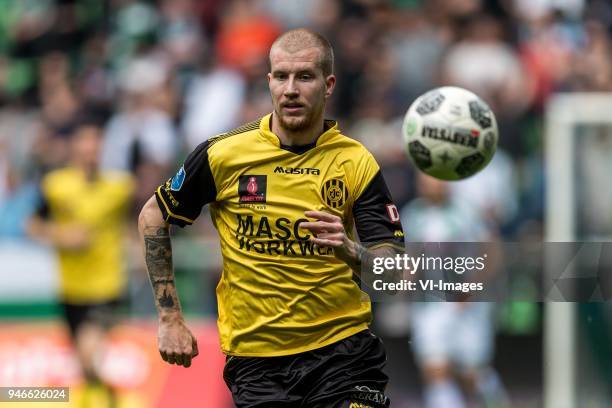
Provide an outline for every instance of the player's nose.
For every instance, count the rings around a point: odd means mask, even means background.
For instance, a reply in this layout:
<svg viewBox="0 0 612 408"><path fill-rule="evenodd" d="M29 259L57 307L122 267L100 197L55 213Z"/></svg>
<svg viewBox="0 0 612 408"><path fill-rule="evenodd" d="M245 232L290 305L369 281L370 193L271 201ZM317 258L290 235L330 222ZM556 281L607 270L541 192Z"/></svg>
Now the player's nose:
<svg viewBox="0 0 612 408"><path fill-rule="evenodd" d="M289 78L288 82L287 80L283 92L286 97L295 96L299 95L299 90L296 83L295 78Z"/></svg>

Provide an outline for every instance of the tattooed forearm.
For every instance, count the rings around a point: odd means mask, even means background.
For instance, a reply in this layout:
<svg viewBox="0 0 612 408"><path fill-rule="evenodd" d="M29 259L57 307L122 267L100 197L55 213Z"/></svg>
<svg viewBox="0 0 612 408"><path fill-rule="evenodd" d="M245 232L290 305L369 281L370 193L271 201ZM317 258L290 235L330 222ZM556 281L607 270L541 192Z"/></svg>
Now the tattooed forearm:
<svg viewBox="0 0 612 408"><path fill-rule="evenodd" d="M163 291L162 295L158 299L160 306L167 308L171 308L174 307L174 301L171 295L168 293L166 287Z"/></svg>
<svg viewBox="0 0 612 408"><path fill-rule="evenodd" d="M160 227L155 227L148 230L154 229L154 232L145 230L144 238L145 246L145 257L147 268L151 277L163 277L172 276L172 253L170 237L168 228Z"/></svg>
<svg viewBox="0 0 612 408"><path fill-rule="evenodd" d="M154 279L151 281L154 287L158 286L156 285L170 284L174 285L174 279Z"/></svg>
<svg viewBox="0 0 612 408"><path fill-rule="evenodd" d="M180 311L180 306L175 286L172 262L172 250L169 229L166 227L156 227L152 228L146 228L143 235L145 247L145 258L146 264L154 294L157 308L159 313L163 314L167 312Z"/></svg>
<svg viewBox="0 0 612 408"><path fill-rule="evenodd" d="M374 258L395 258L398 254L403 256L404 250L403 246L391 243L384 243L373 247L367 248L356 242L357 247L356 251L357 255L354 261L349 265L360 280L369 287L371 287L375 275L372 273ZM399 269L389 270L385 277L391 281L397 281L402 278L403 270ZM362 271L366 271L366 273L362 273Z"/></svg>

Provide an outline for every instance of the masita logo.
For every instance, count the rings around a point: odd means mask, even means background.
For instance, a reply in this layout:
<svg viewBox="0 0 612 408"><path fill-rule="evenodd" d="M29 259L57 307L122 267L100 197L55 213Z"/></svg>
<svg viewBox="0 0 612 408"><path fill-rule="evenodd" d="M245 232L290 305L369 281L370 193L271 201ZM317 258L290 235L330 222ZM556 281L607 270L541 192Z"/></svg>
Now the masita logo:
<svg viewBox="0 0 612 408"><path fill-rule="evenodd" d="M320 175L320 169L314 168L287 167L279 166L278 166L274 169L274 173L289 174L295 174L299 175L303 174L310 175Z"/></svg>

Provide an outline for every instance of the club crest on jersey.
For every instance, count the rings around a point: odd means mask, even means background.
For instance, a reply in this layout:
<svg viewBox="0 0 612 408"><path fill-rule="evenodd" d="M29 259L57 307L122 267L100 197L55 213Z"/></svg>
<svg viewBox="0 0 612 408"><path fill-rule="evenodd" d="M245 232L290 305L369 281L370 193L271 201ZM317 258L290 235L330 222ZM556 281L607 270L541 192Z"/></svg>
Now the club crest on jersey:
<svg viewBox="0 0 612 408"><path fill-rule="evenodd" d="M348 191L343 181L339 179L330 179L325 182L321 189L321 197L329 207L334 208L339 208L345 203L349 196Z"/></svg>
<svg viewBox="0 0 612 408"><path fill-rule="evenodd" d="M267 175L241 175L239 179L238 191L240 203L266 203Z"/></svg>
<svg viewBox="0 0 612 408"><path fill-rule="evenodd" d="M183 184L186 174L184 167L181 167L177 173L172 179L171 183L170 188L173 191L179 191L181 188Z"/></svg>

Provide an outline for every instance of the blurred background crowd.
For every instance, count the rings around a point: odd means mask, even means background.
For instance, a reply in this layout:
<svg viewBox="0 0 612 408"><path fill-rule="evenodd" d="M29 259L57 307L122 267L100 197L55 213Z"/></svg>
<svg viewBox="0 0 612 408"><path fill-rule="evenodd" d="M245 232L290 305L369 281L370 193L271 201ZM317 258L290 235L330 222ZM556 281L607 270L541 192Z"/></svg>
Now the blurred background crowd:
<svg viewBox="0 0 612 408"><path fill-rule="evenodd" d="M477 194L467 188L460 189L494 212L502 226L504 236L510 238L526 229L539 234L543 211L542 141L543 135L543 109L550 94L560 91L610 91L612 87L612 60L609 34L612 26L612 5L606 0L352 0L316 0L305 2L274 0L156 0L3 0L0 4L0 210L0 237L23 237L23 222L35 200L35 184L42 174L65 163L67 155L66 140L80 115L95 113L105 129L104 167L134 172L138 181L136 209L197 143L271 111L266 77L268 45L285 29L306 25L326 35L335 47L338 84L327 115L340 121L343 132L363 142L378 158L399 207L415 196L411 171L404 157L400 131L402 117L412 100L422 92L445 83L469 88L484 98L495 110L500 127L501 152L494 164L497 181Z"/></svg>
<svg viewBox="0 0 612 408"><path fill-rule="evenodd" d="M160 183L170 177L188 153L202 141L271 112L271 103L267 83L269 45L286 29L308 26L329 38L335 50L337 85L326 115L339 121L342 132L361 141L377 158L399 209L422 194L404 151L400 128L406 109L417 96L438 85L457 85L474 91L490 104L496 114L500 132L500 147L491 165L478 176L449 186L449 194L473 205L485 218L484 222L503 240L543 239L545 177L543 153L544 121L547 101L556 92L612 92L612 3L608 0L108 0L0 0L0 240L13 243L28 242L25 224L38 205L38 182L48 171L64 166L69 156L69 139L82 117L94 118L104 130L102 167L132 172L136 183L129 262L132 270L142 270L135 230L137 211ZM214 274L207 276L201 270L209 268L218 272L218 252L213 244L206 253L211 265L202 265L202 253L194 252L196 240L216 240L210 217L203 216L194 227L176 232L179 237L187 237L178 254L177 281L188 312L214 318ZM152 313L152 302L145 274L131 276L129 314ZM532 306L514 309L507 327L539 336L538 309ZM539 376L541 367L534 366L531 378ZM531 354L541 358L541 350L536 345Z"/></svg>

